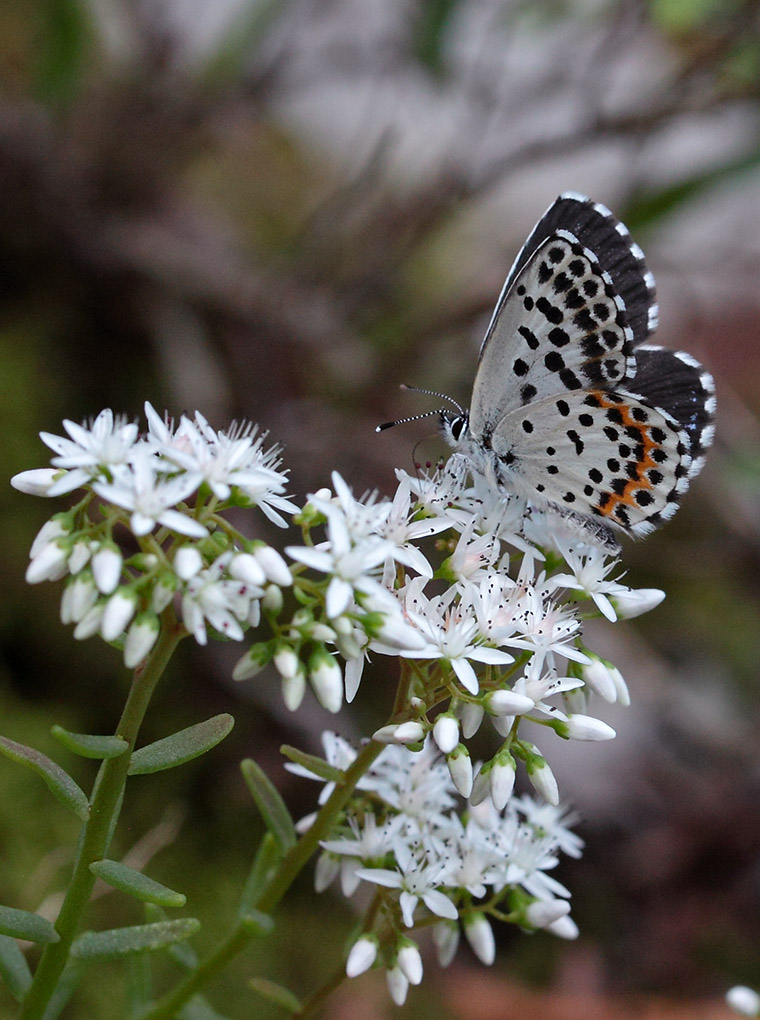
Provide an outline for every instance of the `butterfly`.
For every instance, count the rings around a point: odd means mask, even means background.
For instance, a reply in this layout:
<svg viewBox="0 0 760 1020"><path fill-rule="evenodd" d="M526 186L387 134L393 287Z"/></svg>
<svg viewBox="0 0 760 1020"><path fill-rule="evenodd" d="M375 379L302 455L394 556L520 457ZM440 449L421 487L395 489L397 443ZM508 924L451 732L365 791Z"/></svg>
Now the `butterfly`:
<svg viewBox="0 0 760 1020"><path fill-rule="evenodd" d="M672 517L692 479L700 472L714 432L715 394L712 376L690 355L645 343L659 322L654 279L646 267L643 252L608 208L574 192L565 192L548 208L529 236L508 274L481 347L469 411L440 411L443 435L471 467L505 492L524 496L532 506L558 516L586 541L612 551L619 550L616 533L641 538Z"/></svg>

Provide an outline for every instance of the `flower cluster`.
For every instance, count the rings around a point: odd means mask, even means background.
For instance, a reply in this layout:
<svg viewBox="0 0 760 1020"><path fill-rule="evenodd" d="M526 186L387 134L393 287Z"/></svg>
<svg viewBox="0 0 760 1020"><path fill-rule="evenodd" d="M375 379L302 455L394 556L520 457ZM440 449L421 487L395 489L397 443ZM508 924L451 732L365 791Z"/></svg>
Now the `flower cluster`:
<svg viewBox="0 0 760 1020"><path fill-rule="evenodd" d="M569 820L556 808L526 796L512 798L504 812L497 811L489 799L471 807L464 817L457 813L456 789L435 745L430 741L417 754L399 745L386 747L360 782L351 805L331 839L324 840L316 872L317 889L325 889L339 875L343 894L352 896L362 881L375 884L378 892L361 936L355 941L347 959L347 974L354 977L376 963L385 969L390 993L397 1005L404 1002L409 984L418 984L423 976L420 952L409 934L422 914L434 919L433 933L440 965L449 965L456 951L461 927L475 954L487 965L494 961L495 941L489 917L509 921L529 930L544 928L561 937L574 938L578 932L570 916L569 891L548 873L557 865L560 852L580 857L582 842L567 827ZM327 760L346 768L355 754L347 743L329 732L323 738ZM318 778L306 768L294 763L287 767L298 774ZM314 820L310 816L300 824L305 828Z"/></svg>
<svg viewBox="0 0 760 1020"><path fill-rule="evenodd" d="M321 705L333 714L357 696L366 663L374 656L392 657L399 663L399 686L388 721L373 733L374 764L361 778L336 831L324 834L316 884L325 889L338 873L346 896L364 881L377 887L374 905L348 959L349 976L378 963L385 967L392 996L399 1003L422 975L421 955L408 933L419 923L433 924L440 958L451 960L461 928L482 961L493 959L492 918L575 937L566 888L549 875L561 852L578 857L581 847L560 807L557 782L535 735L544 731L566 739L596 741L614 738L614 730L593 712L596 702L628 704L628 690L620 672L585 645L583 622L594 615L612 622L644 612L663 599L658 589L634 590L620 581L617 560L517 497L490 485L457 455L432 472L397 472L398 488L390 500L370 494L358 499L338 474L300 508L285 495L287 480L276 447L264 448L264 435L248 424L216 432L199 413L172 424L146 405L147 431L103 411L89 427L64 422L68 438L42 434L54 454L52 467L20 473L12 483L23 491L52 497L83 489L78 504L48 521L33 544L27 578L31 583L66 578L60 613L79 639L96 634L122 647L126 665L133 668L149 654L163 626L180 624L202 645L210 635L240 641L251 628L255 640L236 665L233 678L244 681L267 668L279 677L286 706L295 710L310 686ZM255 507L277 526L298 525L302 543L291 540L282 553L232 527L226 510ZM338 777L355 762L355 751L337 736L326 736L326 768L302 774ZM487 719L496 748L486 761L473 762L467 744ZM540 796L540 802L513 794L519 768ZM457 808L456 794L469 801L464 815Z"/></svg>
<svg viewBox="0 0 760 1020"><path fill-rule="evenodd" d="M282 555L261 541L248 541L234 531L222 515L231 506L259 507L274 524L287 525L282 515L298 509L285 495L286 480L276 447L266 449L257 428L246 425L217 433L198 412L192 420L183 416L176 426L163 420L146 403L147 431L141 436L136 425L103 410L89 427L65 420L66 437L42 433L42 440L53 450L52 467L21 472L11 482L20 491L53 498L83 488L86 494L71 510L54 515L41 529L31 548L27 579L31 583L68 578L60 605L62 622L74 624L74 637L81 639L98 634L107 641L123 644L125 664L133 668L149 653L159 634L161 613L177 598L186 629L203 645L207 640L207 625L224 637L240 640L246 628L259 622L262 604L282 604L281 588L292 584L292 575Z"/></svg>

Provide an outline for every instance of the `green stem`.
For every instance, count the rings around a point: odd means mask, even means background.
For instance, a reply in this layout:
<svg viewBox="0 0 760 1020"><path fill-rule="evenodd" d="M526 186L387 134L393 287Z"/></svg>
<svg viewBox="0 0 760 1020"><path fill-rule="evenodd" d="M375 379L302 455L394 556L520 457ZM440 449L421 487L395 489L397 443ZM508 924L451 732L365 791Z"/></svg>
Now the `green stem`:
<svg viewBox="0 0 760 1020"><path fill-rule="evenodd" d="M284 857L264 892L255 904L255 908L265 914L271 914L318 847L319 843L329 832L353 793L357 783L383 749L383 745L370 740L360 751L356 758L319 812L311 827ZM227 966L232 959L260 934L238 921L230 934L219 947L173 989L140 1016L140 1020L172 1020L184 1004Z"/></svg>
<svg viewBox="0 0 760 1020"><path fill-rule="evenodd" d="M161 633L148 659L135 670L130 691L116 732L130 747L119 757L108 759L101 764L93 789L89 817L83 828L78 854L69 886L55 925L61 941L45 946L32 983L22 1005L18 1020L41 1020L69 957L71 945L80 928L83 915L88 905L95 877L88 867L92 862L102 859L107 852L120 807L132 750L154 689L184 632L168 610L164 615Z"/></svg>

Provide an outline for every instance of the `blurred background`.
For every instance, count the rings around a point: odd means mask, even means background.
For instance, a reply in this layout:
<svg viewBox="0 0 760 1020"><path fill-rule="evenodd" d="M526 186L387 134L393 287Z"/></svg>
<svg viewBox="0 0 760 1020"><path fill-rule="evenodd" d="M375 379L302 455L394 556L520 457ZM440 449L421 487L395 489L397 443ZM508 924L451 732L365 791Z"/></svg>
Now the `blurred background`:
<svg viewBox="0 0 760 1020"><path fill-rule="evenodd" d="M434 418L375 435L375 424L437 406L435 400L399 391L402 382L439 389L467 403L481 337L512 259L543 209L563 190L580 190L613 209L643 246L659 287L662 344L691 351L717 376L719 413L716 446L678 516L662 532L623 553L629 584L665 588L666 603L634 623L588 631L588 644L620 666L632 690L633 707L603 714L620 733L611 745L546 746L564 796L579 813L587 854L555 872L572 890L578 942L500 930L497 963L487 971L464 948L445 973L429 957L426 978L400 1011L390 1005L380 976L366 975L340 992L324 1014L336 1018L474 1020L728 1017L721 995L732 983L760 984L760 766L758 665L760 521L760 4L748 0L18 0L0 8L0 405L4 475L48 463L38 430L60 432L62 417L81 420L107 406L136 419L146 398L175 415L198 408L218 427L247 416L283 443L296 497L326 483L337 468L356 490L393 491L394 467L440 456ZM256 755L299 816L312 809L314 789L282 770L278 747L285 740L316 752L325 726L354 738L384 721L394 680L376 664L351 712L334 719L311 702L290 718L272 676L233 686L228 678L240 647L183 648L146 724L146 742L219 711L233 711L237 729L210 757L159 776L131 781L114 856L130 853L157 879L185 890L204 927L201 949L225 929L261 829L236 765L244 755ZM56 745L48 730L53 721L79 732L112 733L128 681L116 652L94 642L76 645L58 620L59 585L26 587L23 578L30 540L55 507L12 491L0 488L0 568L7 584L0 621L0 705L4 735L40 747L89 785L94 770ZM0 760L0 903L51 912L67 872L76 829L32 774ZM307 874L282 912L282 924L216 990L226 1013L241 1017L280 1016L233 983L263 971L305 995L336 968L354 915L329 891L315 901ZM70 1020L117 1015L120 971L104 969L63 1013ZM111 893L94 904L92 927L140 922L136 907Z"/></svg>

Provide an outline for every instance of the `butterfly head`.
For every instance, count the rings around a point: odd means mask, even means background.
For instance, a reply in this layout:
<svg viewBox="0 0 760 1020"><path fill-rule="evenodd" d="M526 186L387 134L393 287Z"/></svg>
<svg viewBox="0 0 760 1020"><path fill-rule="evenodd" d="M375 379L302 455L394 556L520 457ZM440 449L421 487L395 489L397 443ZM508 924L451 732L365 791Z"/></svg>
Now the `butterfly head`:
<svg viewBox="0 0 760 1020"><path fill-rule="evenodd" d="M448 444L454 448L458 447L466 437L469 430L469 412L459 407L456 413L445 408L440 411L440 423L441 431Z"/></svg>

